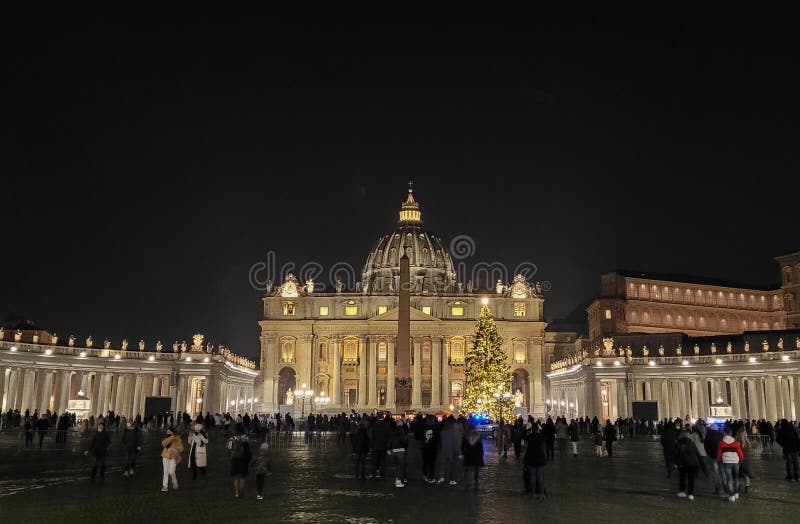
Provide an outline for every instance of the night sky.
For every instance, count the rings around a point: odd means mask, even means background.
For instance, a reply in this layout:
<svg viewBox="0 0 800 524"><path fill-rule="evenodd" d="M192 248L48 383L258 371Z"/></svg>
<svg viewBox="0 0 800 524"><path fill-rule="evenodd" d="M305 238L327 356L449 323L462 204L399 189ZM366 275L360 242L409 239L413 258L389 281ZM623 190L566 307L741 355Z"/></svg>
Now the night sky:
<svg viewBox="0 0 800 524"><path fill-rule="evenodd" d="M375 239L393 229L408 180L412 178L426 227L446 239L470 234L478 249L470 261L533 262L538 268L536 279L551 282L544 307L548 318L563 317L597 293L600 273L617 268L701 275L764 285L779 281L775 256L800 250L797 233L798 103L796 16L780 7L741 9L721 4L714 10L647 10L644 6L576 11L391 11L371 9L256 13L226 2L202 9L198 4L87 8L37 7L27 2L5 2L0 9L3 49L2 141L0 147L3 240L1 318L30 319L64 337L103 339L173 343L199 331L249 357L257 355L262 293L250 287L248 269L274 250L278 263L316 261L327 269L340 260L360 269Z"/></svg>

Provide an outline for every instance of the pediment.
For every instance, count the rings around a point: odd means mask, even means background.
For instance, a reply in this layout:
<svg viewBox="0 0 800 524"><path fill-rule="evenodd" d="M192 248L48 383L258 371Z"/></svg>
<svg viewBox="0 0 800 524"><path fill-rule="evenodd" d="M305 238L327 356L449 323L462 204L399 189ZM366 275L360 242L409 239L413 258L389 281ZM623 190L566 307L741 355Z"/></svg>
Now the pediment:
<svg viewBox="0 0 800 524"><path fill-rule="evenodd" d="M382 314L369 318L368 321L391 321L398 322L399 308L393 308ZM436 321L438 319L423 312L415 308L411 307L410 310L410 321Z"/></svg>

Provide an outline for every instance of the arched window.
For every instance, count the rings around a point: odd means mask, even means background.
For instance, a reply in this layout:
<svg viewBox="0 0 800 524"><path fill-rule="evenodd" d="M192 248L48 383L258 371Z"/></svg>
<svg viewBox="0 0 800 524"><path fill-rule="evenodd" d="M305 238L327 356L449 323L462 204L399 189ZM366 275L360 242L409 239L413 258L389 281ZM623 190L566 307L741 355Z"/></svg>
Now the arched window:
<svg viewBox="0 0 800 524"><path fill-rule="evenodd" d="M464 346L465 342L464 338L460 337L455 337L450 339L450 361L456 363L464 363Z"/></svg>
<svg viewBox="0 0 800 524"><path fill-rule="evenodd" d="M286 337L281 340L281 361L285 363L290 363L294 362L295 344L295 338Z"/></svg>
<svg viewBox="0 0 800 524"><path fill-rule="evenodd" d="M460 381L454 381L451 386L451 402L455 407L459 407L463 404L461 404L463 393L463 387Z"/></svg>
<svg viewBox="0 0 800 524"><path fill-rule="evenodd" d="M318 360L321 362L327 362L329 359L328 348L328 344L325 340L319 343L318 354Z"/></svg>
<svg viewBox="0 0 800 524"><path fill-rule="evenodd" d="M345 338L343 342L343 361L348 362L354 362L358 361L358 339L354 338Z"/></svg>
<svg viewBox="0 0 800 524"><path fill-rule="evenodd" d="M377 348L378 360L385 362L387 359L387 342L384 340L379 340Z"/></svg>

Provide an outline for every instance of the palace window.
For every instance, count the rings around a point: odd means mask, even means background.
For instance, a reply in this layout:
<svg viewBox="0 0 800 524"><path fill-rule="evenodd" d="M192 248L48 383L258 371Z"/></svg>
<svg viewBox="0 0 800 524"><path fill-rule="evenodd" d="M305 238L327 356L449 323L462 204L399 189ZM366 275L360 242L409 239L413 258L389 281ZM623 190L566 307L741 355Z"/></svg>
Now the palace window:
<svg viewBox="0 0 800 524"><path fill-rule="evenodd" d="M612 318L611 309L606 308L604 312L605 319L610 319Z"/></svg>
<svg viewBox="0 0 800 524"><path fill-rule="evenodd" d="M328 316L329 314L329 310L328 306L320 306L319 309L319 315L322 316Z"/></svg>
<svg viewBox="0 0 800 524"><path fill-rule="evenodd" d="M288 316L294 316L295 314L295 303L290 301L285 301L287 302L283 302L283 315Z"/></svg>
<svg viewBox="0 0 800 524"><path fill-rule="evenodd" d="M526 314L526 304L523 302L514 302L513 311L514 318L515 317L524 317Z"/></svg>
<svg viewBox="0 0 800 524"><path fill-rule="evenodd" d="M515 362L520 363L525 363L527 359L527 353L525 344L521 342L514 342L514 356Z"/></svg>
<svg viewBox="0 0 800 524"><path fill-rule="evenodd" d="M348 362L356 362L358 359L358 343L357 339L344 339L343 361Z"/></svg>
<svg viewBox="0 0 800 524"><path fill-rule="evenodd" d="M460 407L462 398L463 388L462 384L457 381L452 383L451 388L451 402L454 407Z"/></svg>
<svg viewBox="0 0 800 524"><path fill-rule="evenodd" d="M422 312L428 315L431 315L432 309L430 306L423 306L422 308Z"/></svg>
<svg viewBox="0 0 800 524"><path fill-rule="evenodd" d="M450 340L450 359L451 363L464 363L464 338L455 338Z"/></svg>
<svg viewBox="0 0 800 524"><path fill-rule="evenodd" d="M378 315L380 315L386 313L388 310L388 306L384 306L378 306Z"/></svg>
<svg viewBox="0 0 800 524"><path fill-rule="evenodd" d="M387 359L387 342L385 341L379 341L378 344L377 355L378 353L378 360L381 361L385 362Z"/></svg>
<svg viewBox="0 0 800 524"><path fill-rule="evenodd" d="M348 300L346 305L345 308L345 315L348 316L354 316L358 315L358 307L355 302L356 301L350 300Z"/></svg>
<svg viewBox="0 0 800 524"><path fill-rule="evenodd" d="M428 362L431 360L431 344L428 339L424 339L421 346L422 360Z"/></svg>
<svg viewBox="0 0 800 524"><path fill-rule="evenodd" d="M453 306L451 308L451 315L454 316L463 316L464 314L464 310L463 305L461 301L455 301Z"/></svg>
<svg viewBox="0 0 800 524"><path fill-rule="evenodd" d="M281 340L281 361L285 363L290 363L294 362L295 341L291 338L287 338Z"/></svg>
<svg viewBox="0 0 800 524"><path fill-rule="evenodd" d="M319 346L319 353L318 360L323 362L328 361L328 344L324 342L322 342Z"/></svg>

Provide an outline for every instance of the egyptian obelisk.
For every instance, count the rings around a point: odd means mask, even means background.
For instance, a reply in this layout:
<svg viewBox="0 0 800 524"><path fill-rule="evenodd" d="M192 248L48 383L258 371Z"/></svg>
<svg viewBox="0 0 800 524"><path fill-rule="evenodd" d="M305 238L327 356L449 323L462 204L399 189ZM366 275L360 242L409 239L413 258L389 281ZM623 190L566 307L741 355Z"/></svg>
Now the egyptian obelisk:
<svg viewBox="0 0 800 524"><path fill-rule="evenodd" d="M419 387L415 384L411 385L410 360L410 282L409 259L405 251L400 260L399 304L398 315L398 331L396 347L396 372L395 395L397 412L401 413L410 408L411 400L411 387Z"/></svg>

